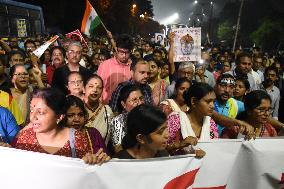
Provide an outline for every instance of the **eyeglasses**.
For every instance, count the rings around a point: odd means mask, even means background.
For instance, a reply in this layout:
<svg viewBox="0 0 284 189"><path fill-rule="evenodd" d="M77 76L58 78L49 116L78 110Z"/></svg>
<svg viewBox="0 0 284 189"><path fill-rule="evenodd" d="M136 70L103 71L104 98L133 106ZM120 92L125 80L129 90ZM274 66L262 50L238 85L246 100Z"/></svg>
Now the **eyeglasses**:
<svg viewBox="0 0 284 189"><path fill-rule="evenodd" d="M142 102L143 104L144 100L144 96L140 96L140 97L129 100L130 103L134 105L135 104L139 104L139 102Z"/></svg>
<svg viewBox="0 0 284 189"><path fill-rule="evenodd" d="M83 83L83 81L82 80L79 80L75 81L68 81L69 84L74 85L78 85Z"/></svg>
<svg viewBox="0 0 284 189"><path fill-rule="evenodd" d="M259 114L263 114L268 113L269 115L273 113L273 109L269 108L270 109L260 108L255 108Z"/></svg>
<svg viewBox="0 0 284 189"><path fill-rule="evenodd" d="M70 54L73 55L81 55L81 51L73 51L71 50L67 52Z"/></svg>
<svg viewBox="0 0 284 189"><path fill-rule="evenodd" d="M24 72L22 73L18 73L12 74L18 77L28 77L30 75L28 73Z"/></svg>

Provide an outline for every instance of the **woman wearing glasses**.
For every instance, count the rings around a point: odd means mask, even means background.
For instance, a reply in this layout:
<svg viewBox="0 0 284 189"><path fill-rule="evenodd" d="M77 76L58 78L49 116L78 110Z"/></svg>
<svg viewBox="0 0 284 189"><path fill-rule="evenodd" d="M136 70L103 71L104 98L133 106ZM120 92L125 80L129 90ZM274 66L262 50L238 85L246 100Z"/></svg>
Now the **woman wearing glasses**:
<svg viewBox="0 0 284 189"><path fill-rule="evenodd" d="M97 129L100 133L104 140L106 145L108 143L110 136L110 121L113 116L113 113L110 107L107 105L102 104L100 100L102 94L103 88L103 82L100 76L96 75L94 75L90 77L90 79L86 81L85 89L84 102L89 116L87 122L85 126L88 127L93 127Z"/></svg>
<svg viewBox="0 0 284 189"><path fill-rule="evenodd" d="M10 70L10 76L14 87L10 89L13 97L17 102L20 108L23 117L25 121L24 123L26 124L29 122L29 118L30 106L29 108L30 100L30 95L33 90L32 86L30 84L30 79L29 74L27 70L23 64L17 64L13 66L12 66ZM38 71L33 73L33 78L37 81L39 88L43 87L44 86L41 79L41 73L39 69Z"/></svg>
<svg viewBox="0 0 284 189"><path fill-rule="evenodd" d="M78 72L74 71L71 71L68 76L67 79L67 88L69 92L68 96L69 95L73 95L81 99L82 101L84 98L84 86L83 79L82 75Z"/></svg>
<svg viewBox="0 0 284 189"><path fill-rule="evenodd" d="M276 131L270 123L268 123L268 119L271 115L272 111L271 106L271 99L269 95L264 91L260 90L256 90L247 94L244 101L245 109L246 111L240 114L237 118L246 122L253 126L254 128L255 133L256 137L273 137L277 136L277 132ZM242 136L238 136L239 134L238 127L229 127L231 128L226 128L226 129L223 135L223 138L238 138Z"/></svg>
<svg viewBox="0 0 284 189"><path fill-rule="evenodd" d="M131 84L124 86L121 90L121 94L118 101L119 103L118 105L119 115L118 115L112 119L111 126L111 139L115 154L116 153L123 149L122 148L121 146L122 140L126 134L127 127L126 126L127 115L132 109L141 104L144 104L144 97L140 89L137 85Z"/></svg>

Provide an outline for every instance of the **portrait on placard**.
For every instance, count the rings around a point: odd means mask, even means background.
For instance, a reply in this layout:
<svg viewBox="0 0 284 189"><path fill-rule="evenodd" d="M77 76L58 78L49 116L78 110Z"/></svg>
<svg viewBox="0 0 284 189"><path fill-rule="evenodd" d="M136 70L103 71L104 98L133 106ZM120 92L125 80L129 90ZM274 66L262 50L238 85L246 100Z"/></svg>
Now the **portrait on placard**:
<svg viewBox="0 0 284 189"><path fill-rule="evenodd" d="M163 33L155 33L155 43L159 44L160 45L164 45L165 41L164 43L164 38L165 38Z"/></svg>
<svg viewBox="0 0 284 189"><path fill-rule="evenodd" d="M177 28L172 30L175 32L174 47L174 61L177 62L192 61L196 61L200 60L201 56L201 28Z"/></svg>

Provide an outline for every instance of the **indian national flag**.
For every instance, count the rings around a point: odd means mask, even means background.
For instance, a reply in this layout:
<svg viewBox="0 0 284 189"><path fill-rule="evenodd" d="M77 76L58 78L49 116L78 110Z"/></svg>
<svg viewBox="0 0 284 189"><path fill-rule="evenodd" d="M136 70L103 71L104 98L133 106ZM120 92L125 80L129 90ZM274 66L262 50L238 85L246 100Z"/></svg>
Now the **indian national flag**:
<svg viewBox="0 0 284 189"><path fill-rule="evenodd" d="M81 32L82 32L87 35L90 36L90 34L101 22L101 21L98 15L95 10L92 6L88 0L86 0L86 8L82 22L81 28Z"/></svg>

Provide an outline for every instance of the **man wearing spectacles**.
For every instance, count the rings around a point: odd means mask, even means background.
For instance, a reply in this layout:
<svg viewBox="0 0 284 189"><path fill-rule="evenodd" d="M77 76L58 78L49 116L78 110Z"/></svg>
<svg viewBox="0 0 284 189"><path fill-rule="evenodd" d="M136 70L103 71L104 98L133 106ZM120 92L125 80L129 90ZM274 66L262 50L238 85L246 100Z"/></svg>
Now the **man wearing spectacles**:
<svg viewBox="0 0 284 189"><path fill-rule="evenodd" d="M80 75L82 75L84 83L92 76L92 72L78 63L80 62L82 55L82 47L80 43L78 42L72 42L68 47L66 55L68 63L68 64L65 65L56 69L54 72L51 86L55 88L57 88L63 92L67 95L68 94L68 90L66 87L68 83L68 79L67 79L70 72L79 72Z"/></svg>
<svg viewBox="0 0 284 189"><path fill-rule="evenodd" d="M114 90L115 90L119 83L129 80L131 78L131 74L130 67L131 63L130 54L133 47L133 43L129 35L120 35L116 41L116 52L114 57L107 60L101 63L99 66L97 73L102 79L104 83L105 88L104 86L102 97L104 104L108 104L112 94Z"/></svg>

